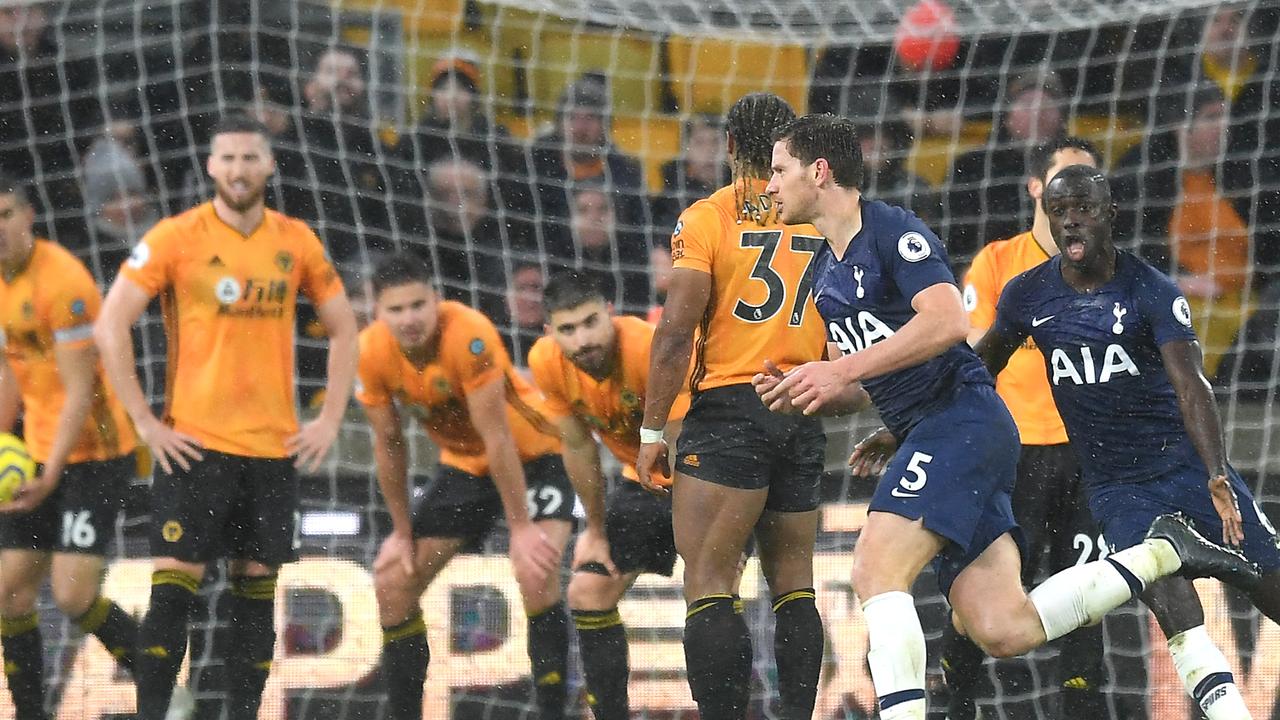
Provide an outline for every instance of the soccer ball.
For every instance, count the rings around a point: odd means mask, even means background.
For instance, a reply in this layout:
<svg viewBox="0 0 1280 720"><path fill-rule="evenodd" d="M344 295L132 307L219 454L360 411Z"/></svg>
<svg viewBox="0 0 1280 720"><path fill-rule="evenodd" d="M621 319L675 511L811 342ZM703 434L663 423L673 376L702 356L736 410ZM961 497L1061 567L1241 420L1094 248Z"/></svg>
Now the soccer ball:
<svg viewBox="0 0 1280 720"><path fill-rule="evenodd" d="M34 477L36 470L36 464L29 453L26 445L22 439L10 433L1 433L0 438L0 502L10 502L19 488Z"/></svg>

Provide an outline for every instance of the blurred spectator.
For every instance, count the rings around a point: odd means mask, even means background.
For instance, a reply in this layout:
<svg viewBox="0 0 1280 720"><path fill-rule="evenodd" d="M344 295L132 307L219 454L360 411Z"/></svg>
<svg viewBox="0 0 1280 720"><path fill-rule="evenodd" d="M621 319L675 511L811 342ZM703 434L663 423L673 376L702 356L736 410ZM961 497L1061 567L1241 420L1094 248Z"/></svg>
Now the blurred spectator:
<svg viewBox="0 0 1280 720"><path fill-rule="evenodd" d="M545 333L545 318L542 301L545 278L541 265L531 262L513 264L510 283L501 312L491 315L504 339L513 362L522 367L527 366L527 356L531 346Z"/></svg>
<svg viewBox="0 0 1280 720"><path fill-rule="evenodd" d="M860 125L857 130L865 169L865 176L863 192L866 196L911 210L932 228L936 228L936 223L940 216L938 195L929 183L907 170L907 160L913 141L909 127L901 121L887 121L880 123L868 123Z"/></svg>
<svg viewBox="0 0 1280 720"><path fill-rule="evenodd" d="M75 172L75 160L87 146L88 129L99 124L98 101L93 89L99 77L95 58L68 56L56 42L57 31L43 2L0 2L0 167L13 176L32 179L31 199L50 238L66 242L65 233L82 234L83 228L80 193Z"/></svg>
<svg viewBox="0 0 1280 720"><path fill-rule="evenodd" d="M650 253L650 271L652 278L654 297L654 302L646 316L647 321L655 324L660 320L668 291L673 267L670 246L662 242L654 245Z"/></svg>
<svg viewBox="0 0 1280 720"><path fill-rule="evenodd" d="M481 74L479 64L472 57L462 55L442 59L433 66L429 100L415 131L401 147L403 161L411 168L424 168L441 159L464 159L486 170L494 178L495 208L500 215L510 215L507 221L514 232L523 236L534 216L532 194L529 186L528 163L523 144L512 137L508 129L490 116L480 96Z"/></svg>
<svg viewBox="0 0 1280 720"><path fill-rule="evenodd" d="M1033 209L1023 187L1027 169L1027 156L1037 144L1065 134L1067 111L1064 88L1051 71L1018 76L1008 83L1000 112L986 146L956 158L952 168L944 211L946 224L943 234L953 262L963 262L989 241L1012 236L1031 224Z"/></svg>
<svg viewBox="0 0 1280 720"><path fill-rule="evenodd" d="M1229 390L1241 401L1275 401L1277 388L1276 379L1280 366L1280 283L1272 283L1258 297L1258 310L1252 314L1240 332L1236 342L1220 360L1214 384L1220 390Z"/></svg>
<svg viewBox="0 0 1280 720"><path fill-rule="evenodd" d="M1195 92L1190 114L1175 132L1130 151L1117 167L1116 199L1120 208L1116 229L1136 237L1141 253L1155 265L1173 276L1187 297L1204 352L1206 373L1212 376L1221 354L1227 350L1251 308L1250 298L1259 284L1253 274L1250 199L1226 195L1223 180L1227 165L1223 162L1227 117L1225 98L1215 85L1203 85Z"/></svg>
<svg viewBox="0 0 1280 720"><path fill-rule="evenodd" d="M391 176L393 168L385 161L396 150L384 146L369 110L369 98L360 58L352 48L335 47L322 52L303 88L304 107L292 126L280 139L276 154L283 193L281 211L310 222L338 264L353 262L360 264L368 252L389 250L393 246L390 238L389 191L396 186Z"/></svg>
<svg viewBox="0 0 1280 720"><path fill-rule="evenodd" d="M570 216L566 232L552 239L547 245L548 255L559 265L578 268L595 275L599 285L621 312L643 314L650 306L649 277L649 246L644 233L621 226L618 221L617 207L602 183L597 181L578 185L571 191Z"/></svg>
<svg viewBox="0 0 1280 720"><path fill-rule="evenodd" d="M116 124L107 128L105 133L92 143L82 162L81 169L85 208L89 219L88 234L90 245L82 250L87 264L105 287L110 285L124 260L128 257L134 245L159 219L159 213L152 200L136 148L138 127L127 124Z"/></svg>
<svg viewBox="0 0 1280 720"><path fill-rule="evenodd" d="M532 151L533 170L541 223L546 227L564 226L570 216L570 194L577 185L584 182L600 183L612 195L618 223L631 230L644 231L651 225L644 189L643 172L638 160L623 153L612 144L609 133L610 98L605 76L594 72L585 74L565 89L558 104L555 125L551 133L535 140Z"/></svg>
<svg viewBox="0 0 1280 720"><path fill-rule="evenodd" d="M680 146L682 154L662 165L663 189L653 202L654 237L668 238L680 213L695 201L707 197L725 184L729 176L729 167L724 163L726 134L719 117L705 114L691 116L684 124Z"/></svg>
<svg viewBox="0 0 1280 720"><path fill-rule="evenodd" d="M513 255L519 255L519 249L513 247L504 224L495 216L486 172L473 162L462 159L439 159L426 168L423 177L424 196L416 202L403 202L398 223L403 237L423 239L415 249L426 257L436 269L444 297L476 308L493 317L501 315L507 279L505 261Z"/></svg>

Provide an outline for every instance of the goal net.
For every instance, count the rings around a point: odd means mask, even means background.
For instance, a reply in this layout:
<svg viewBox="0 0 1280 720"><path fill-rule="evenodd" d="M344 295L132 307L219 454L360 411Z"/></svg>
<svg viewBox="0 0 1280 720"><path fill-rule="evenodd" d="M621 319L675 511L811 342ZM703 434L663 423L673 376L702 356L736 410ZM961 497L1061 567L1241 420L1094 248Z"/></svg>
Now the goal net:
<svg viewBox="0 0 1280 720"><path fill-rule="evenodd" d="M75 250L106 287L136 240L160 217L182 211L212 194L203 169L210 127L225 111L250 111L272 131L278 163L268 203L312 224L339 267L363 320L370 310L363 279L380 254L407 247L431 259L446 294L492 316L519 363L542 331L541 284L555 267L578 266L600 276L620 312L646 315L663 300L667 240L679 211L727 179L721 118L737 96L762 89L782 95L797 109L853 116L864 128L868 195L911 207L942 236L959 273L982 245L1031 227L1032 205L1025 189L1026 146L1061 131L1087 138L1099 148L1115 183L1121 241L1177 275L1191 297L1226 426L1231 458L1273 517L1280 517L1280 419L1275 388L1280 377L1280 127L1277 120L1280 4L1258 0L1222 4L1204 0L838 0L298 0L286 3L245 0L0 0L0 167L30 183L42 233ZM368 431L355 408L323 472L304 478L303 559L281 571L278 650L261 717L374 719L386 713L370 565L389 524L376 490ZM423 598L432 652L425 707L428 718L533 718L524 619L500 535L454 560ZM874 717L874 693L865 663L866 629L849 582L850 556L874 481L849 477L844 462L854 441L876 426L873 416L831 424L815 584L828 635L818 719ZM683 606L676 578L643 577L620 607L631 633L632 710L652 719L696 716L683 671ZM1105 622L1107 690L1114 718L1180 718L1192 712L1150 613L1134 604ZM133 712L132 684L97 644L75 632L45 597L42 601L52 713L64 720L115 717ZM1215 582L1201 582L1207 622L1255 717L1274 717L1280 686L1280 629ZM1058 718L1058 648L1050 646L1019 666L1028 682L1012 687L993 663L983 718ZM147 482L138 480L120 528L104 592L140 613L148 600ZM742 585L756 650L752 717L773 717L776 700L768 592L753 562ZM202 699L201 717L217 717L219 650L213 639L225 608L216 571L202 594L207 609L194 634L189 681ZM303 311L298 328L299 399L304 412L319 407L325 343L314 313ZM164 391L164 339L158 313L151 312L135 338L144 384L155 399ZM938 641L947 613L930 576L916 592L929 641L931 694L941 683ZM423 477L434 467L434 449L414 429L413 468ZM1074 546L1086 555L1099 540L1081 535ZM581 695L581 672L574 666L571 696ZM0 694L0 718L12 717L7 694Z"/></svg>

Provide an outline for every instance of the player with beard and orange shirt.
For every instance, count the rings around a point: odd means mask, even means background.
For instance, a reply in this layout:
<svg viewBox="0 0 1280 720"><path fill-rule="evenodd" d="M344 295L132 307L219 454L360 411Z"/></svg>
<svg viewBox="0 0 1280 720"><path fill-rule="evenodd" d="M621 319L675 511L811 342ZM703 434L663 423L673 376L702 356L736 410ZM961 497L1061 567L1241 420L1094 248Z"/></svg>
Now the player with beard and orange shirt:
<svg viewBox="0 0 1280 720"><path fill-rule="evenodd" d="M44 718L43 649L35 604L42 581L50 575L55 604L84 631L96 635L126 670L133 668L138 627L136 621L113 602L100 596L104 559L129 481L135 476L135 434L119 402L107 388L90 333L102 298L89 271L67 249L33 234L34 211L23 188L12 179L0 176L0 417L0 431L11 432L21 408L25 441L38 466L36 477L20 487L11 501L0 503L0 639L16 718Z"/></svg>
<svg viewBox="0 0 1280 720"><path fill-rule="evenodd" d="M626 631L617 604L642 572L671 576L675 558L670 498L649 493L639 483L635 469L654 326L638 317L614 316L600 288L588 277L571 270L554 276L543 290L543 305L548 318L546 334L535 343L529 355L529 369L561 431L564 463L585 510L585 525L575 545L568 596L578 636L590 706L597 720L624 720L630 716L627 689L629 667ZM595 434L621 465L621 479L606 498L604 476ZM673 436L688 407L689 395L682 391L672 409L666 433ZM653 477L655 484L668 484L660 474Z"/></svg>
<svg viewBox="0 0 1280 720"><path fill-rule="evenodd" d="M187 644L188 623L207 562L229 556L232 593L228 667L232 720L256 719L275 646L274 601L277 568L297 557L299 504L297 468L316 469L338 434L356 369L356 322L341 282L316 235L302 222L265 208L264 191L275 164L266 129L253 119L237 116L223 119L213 130L206 168L217 189L213 200L160 222L136 246L108 294L94 331L110 381L159 467L153 479L151 545L155 558L150 607L140 630L137 672L139 719L162 720ZM313 303L330 341L325 401L317 418L299 427L295 409L294 344L296 303L301 292ZM154 295L161 294L168 348L165 418L154 416L136 376L130 329Z"/></svg>
<svg viewBox="0 0 1280 720"><path fill-rule="evenodd" d="M559 454L560 444L537 390L515 371L494 324L479 312L457 302L439 300L430 269L422 258L403 252L385 258L375 269L371 280L378 319L361 332L357 398L364 407L373 435L378 480L393 526L374 563L374 581L383 635L382 668L388 691L388 716L394 720L421 718L429 650L420 605L421 596L446 564L469 543L484 538L503 514L510 531L510 556L528 620L529 651L540 718L550 720L565 717L569 635L558 570L572 527L574 495ZM413 415L440 450L439 468L411 513L406 449L401 422L402 414Z"/></svg>
<svg viewBox="0 0 1280 720"><path fill-rule="evenodd" d="M776 614L775 648L783 717L809 717L813 712L823 649L823 632L815 601L812 564L818 517L818 481L824 465L825 436L818 418L776 415L760 404L751 379L767 367L777 373L823 357L826 335L810 294L813 261L824 240L811 225L782 225L766 195L774 133L795 116L785 99L758 92L737 100L726 118L728 151L734 172L733 183L684 210L671 236L673 270L662 317L655 334L637 466L641 483L657 468L666 468L667 446L662 436L692 353L696 353L691 381L692 401L679 436L672 493L675 543L685 563L684 592L688 605L684 640L689 683L703 719L740 718L746 713L752 664L750 637L736 596L739 559L753 531Z"/></svg>

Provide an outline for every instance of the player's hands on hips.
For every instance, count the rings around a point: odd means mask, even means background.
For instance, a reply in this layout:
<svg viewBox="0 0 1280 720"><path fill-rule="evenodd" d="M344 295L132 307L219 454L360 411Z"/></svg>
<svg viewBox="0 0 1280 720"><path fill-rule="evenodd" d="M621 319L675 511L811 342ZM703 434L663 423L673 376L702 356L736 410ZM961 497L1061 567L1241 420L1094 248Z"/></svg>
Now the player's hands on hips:
<svg viewBox="0 0 1280 720"><path fill-rule="evenodd" d="M1238 547L1244 540L1242 520L1237 497L1226 474L1218 474L1211 477L1208 482L1208 486L1214 506L1221 519L1223 527L1223 542L1229 546Z"/></svg>
<svg viewBox="0 0 1280 720"><path fill-rule="evenodd" d="M407 577L413 577L417 572L415 560L415 543L411 533L405 533L393 531L384 541L374 562L373 567L375 572L380 572L389 567L399 566Z"/></svg>
<svg viewBox="0 0 1280 720"><path fill-rule="evenodd" d="M200 442L193 437L176 431L171 427L152 416L149 420L137 425L137 431L140 438L150 449L153 459L167 473L173 473L173 464L184 470L190 470L191 462L203 460Z"/></svg>
<svg viewBox="0 0 1280 720"><path fill-rule="evenodd" d="M44 501L58 486L60 471L55 474L48 471L47 465L38 476L20 486L10 501L0 504L0 513L26 513L34 510L41 505Z"/></svg>
<svg viewBox="0 0 1280 720"><path fill-rule="evenodd" d="M304 424L298 433L286 440L286 451L295 458L295 467L310 472L315 472L338 436L342 417L338 416L334 419L328 419L322 415Z"/></svg>
<svg viewBox="0 0 1280 720"><path fill-rule="evenodd" d="M530 587L541 587L550 575L558 567L560 553L540 527L531 521L510 527L510 546L509 553L517 581L520 585Z"/></svg>
<svg viewBox="0 0 1280 720"><path fill-rule="evenodd" d="M763 395L762 399L772 412L790 412L789 405L807 415L817 414L841 397L847 385L851 382L833 361L817 361L804 364L792 370L769 391Z"/></svg>
<svg viewBox="0 0 1280 720"><path fill-rule="evenodd" d="M636 466L639 482L644 489L653 494L666 497L670 492L669 488L655 482L653 475L656 469L663 478L671 478L671 471L669 461L669 447L665 440L657 442L641 444L637 457Z"/></svg>
<svg viewBox="0 0 1280 720"><path fill-rule="evenodd" d="M603 527L587 525L578 536L575 542L573 564L575 568L590 563L599 563L605 567L611 575L619 575L618 570L612 561L609 543Z"/></svg>
<svg viewBox="0 0 1280 720"><path fill-rule="evenodd" d="M753 388L763 403L773 411L785 414L799 413L799 409L786 402L771 403L767 398L773 393L781 382L786 379L786 374L775 364L769 359L764 360L764 372L755 374L752 379Z"/></svg>
<svg viewBox="0 0 1280 720"><path fill-rule="evenodd" d="M848 461L852 474L856 477L876 477L880 476L897 449L897 438L886 428L880 428L868 435L856 445Z"/></svg>

